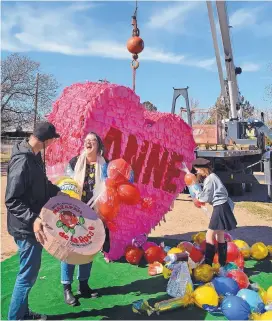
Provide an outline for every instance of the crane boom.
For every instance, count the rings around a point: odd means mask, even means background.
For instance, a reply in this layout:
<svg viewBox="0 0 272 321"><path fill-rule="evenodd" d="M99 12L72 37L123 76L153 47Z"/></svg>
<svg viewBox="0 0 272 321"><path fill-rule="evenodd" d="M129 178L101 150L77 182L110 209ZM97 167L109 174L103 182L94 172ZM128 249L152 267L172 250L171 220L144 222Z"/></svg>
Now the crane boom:
<svg viewBox="0 0 272 321"><path fill-rule="evenodd" d="M229 31L229 27L225 1L216 1L216 4L219 22L224 51L227 76L229 90L229 94L231 111L231 119L238 119L237 109L238 99L238 89L236 76L234 63L231 43Z"/></svg>
<svg viewBox="0 0 272 321"><path fill-rule="evenodd" d="M217 38L215 25L214 20L212 5L211 1L206 1L208 12L209 19L210 23L211 31L214 47L217 65L218 70L218 74L221 88L221 96L226 97L225 85L222 67L221 61L219 48Z"/></svg>

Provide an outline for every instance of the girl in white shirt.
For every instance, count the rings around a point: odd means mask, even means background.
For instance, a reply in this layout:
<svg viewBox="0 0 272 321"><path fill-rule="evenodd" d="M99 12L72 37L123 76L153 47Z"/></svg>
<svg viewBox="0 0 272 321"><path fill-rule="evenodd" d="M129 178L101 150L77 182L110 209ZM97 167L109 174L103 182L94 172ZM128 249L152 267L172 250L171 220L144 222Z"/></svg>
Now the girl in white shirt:
<svg viewBox="0 0 272 321"><path fill-rule="evenodd" d="M214 243L214 239L216 238L218 242L218 250L219 262L222 267L226 264L227 250L227 243L225 242L224 235L225 231L229 231L235 229L237 225L237 222L234 216L233 211L234 206L232 201L228 197L228 193L225 187L217 175L212 172L210 161L203 158L198 158L193 162L193 166L197 172L198 176L202 176L204 178L203 191L196 194L196 197L200 202L212 204L213 210L206 236L206 242L205 263L211 265L212 265L214 257L216 251Z"/></svg>

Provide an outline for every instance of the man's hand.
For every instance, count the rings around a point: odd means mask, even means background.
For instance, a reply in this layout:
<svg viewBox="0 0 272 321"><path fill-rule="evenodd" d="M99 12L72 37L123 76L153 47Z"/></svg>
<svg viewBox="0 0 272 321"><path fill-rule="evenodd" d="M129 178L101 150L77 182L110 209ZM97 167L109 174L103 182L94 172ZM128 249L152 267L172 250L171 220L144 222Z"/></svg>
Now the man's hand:
<svg viewBox="0 0 272 321"><path fill-rule="evenodd" d="M44 233L43 227L48 225L44 222L42 220L40 217L37 217L33 224L33 228L37 241L43 245L46 240L47 242L47 239Z"/></svg>
<svg viewBox="0 0 272 321"><path fill-rule="evenodd" d="M59 191L57 195L58 196L65 196L69 197L71 196L67 194L62 192L63 191Z"/></svg>

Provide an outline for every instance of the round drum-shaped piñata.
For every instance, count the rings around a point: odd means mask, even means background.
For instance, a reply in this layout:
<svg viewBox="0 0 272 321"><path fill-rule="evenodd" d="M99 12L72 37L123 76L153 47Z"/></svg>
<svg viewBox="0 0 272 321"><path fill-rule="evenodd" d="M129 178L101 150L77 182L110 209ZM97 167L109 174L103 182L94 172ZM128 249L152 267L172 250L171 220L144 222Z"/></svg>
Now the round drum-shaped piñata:
<svg viewBox="0 0 272 321"><path fill-rule="evenodd" d="M43 246L51 255L62 261L76 265L85 264L91 262L96 254L102 249L105 239L105 231L103 223L92 209L81 201L65 196L57 196L52 198L46 203L41 212L41 218L48 226L43 227L47 239Z"/></svg>

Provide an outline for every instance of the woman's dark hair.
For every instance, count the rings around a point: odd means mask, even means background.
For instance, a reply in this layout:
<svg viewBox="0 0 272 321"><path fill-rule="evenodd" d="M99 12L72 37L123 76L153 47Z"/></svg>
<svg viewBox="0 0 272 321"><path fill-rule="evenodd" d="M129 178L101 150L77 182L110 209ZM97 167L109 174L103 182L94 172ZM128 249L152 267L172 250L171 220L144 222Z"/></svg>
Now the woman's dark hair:
<svg viewBox="0 0 272 321"><path fill-rule="evenodd" d="M98 143L98 154L100 154L102 156L104 154L105 150L103 142L101 138L94 132L89 132L85 137L85 138L89 135L93 135L95 136Z"/></svg>

